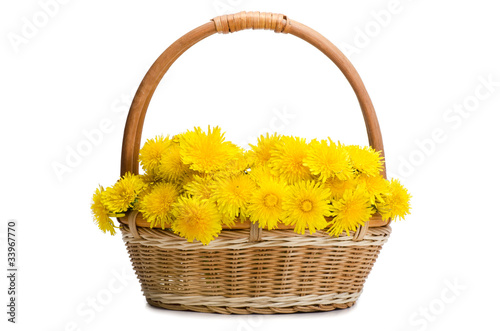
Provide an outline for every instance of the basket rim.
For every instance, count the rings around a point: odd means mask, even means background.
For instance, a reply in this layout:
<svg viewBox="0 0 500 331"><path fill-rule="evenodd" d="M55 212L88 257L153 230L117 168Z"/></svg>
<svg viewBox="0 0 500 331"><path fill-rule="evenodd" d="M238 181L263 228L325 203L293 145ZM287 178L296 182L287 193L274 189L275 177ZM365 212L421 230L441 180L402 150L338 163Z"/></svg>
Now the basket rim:
<svg viewBox="0 0 500 331"><path fill-rule="evenodd" d="M138 212L136 217L135 226L139 228L171 229L171 223L166 223L164 227L160 225L151 226L151 224L144 218L142 213ZM247 218L243 221L241 221L241 218L236 218L236 223L232 226L222 224L222 230L234 230L251 229L252 222ZM365 226L372 228L384 227L390 224L388 220L384 221L379 213L377 213L371 216L369 222L365 223ZM135 211L127 211L124 217L117 217L118 222L125 225L129 225L129 216ZM291 225L286 225L283 223L278 223L277 229L282 230L293 230L295 226ZM326 221L331 221L333 217L325 217ZM273 231L266 228L263 228L263 230L268 231Z"/></svg>

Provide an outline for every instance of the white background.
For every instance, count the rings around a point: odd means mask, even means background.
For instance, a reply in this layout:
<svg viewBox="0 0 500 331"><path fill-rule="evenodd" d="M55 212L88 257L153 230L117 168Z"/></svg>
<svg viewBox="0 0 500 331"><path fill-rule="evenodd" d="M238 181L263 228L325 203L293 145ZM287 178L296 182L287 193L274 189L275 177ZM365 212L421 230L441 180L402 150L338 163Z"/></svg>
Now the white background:
<svg viewBox="0 0 500 331"><path fill-rule="evenodd" d="M50 0L2 1L0 5L1 175L1 266L6 265L6 223L10 218L18 221L19 272L18 324L6 323L7 277L0 281L1 325L11 330L152 330L301 330L315 328L346 330L444 330L497 329L500 291L498 265L499 137L500 76L499 7L491 0L459 1L402 0L306 1L209 0L205 1L59 1L56 6L43 6ZM375 105L384 137L389 175L400 178L413 195L413 213L403 222L393 223L393 232L367 281L364 292L354 308L335 312L273 316L227 316L160 310L147 305L133 274L122 239L102 234L92 222L89 208L91 196L98 184L109 186L118 178L124 117L133 95L144 74L162 51L180 36L218 14L245 10L280 12L319 31L346 52L363 79ZM195 126L220 125L233 142L248 143L263 129L308 137L331 137L349 144L367 144L361 113L350 87L337 68L318 51L297 38L265 31L247 31L232 35L216 35L196 45L176 62L159 86L147 114L143 137L175 133ZM99 140L90 143L84 132L95 132L103 121L111 125ZM71 152L91 146L81 158L68 158ZM66 164L68 170L58 175L53 167ZM96 308L89 306L94 297Z"/></svg>

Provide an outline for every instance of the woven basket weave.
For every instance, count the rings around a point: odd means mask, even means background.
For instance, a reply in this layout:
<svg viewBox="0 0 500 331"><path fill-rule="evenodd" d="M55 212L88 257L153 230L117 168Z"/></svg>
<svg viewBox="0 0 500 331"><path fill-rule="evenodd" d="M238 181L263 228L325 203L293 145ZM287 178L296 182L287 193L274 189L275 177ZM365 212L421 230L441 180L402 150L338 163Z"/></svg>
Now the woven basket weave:
<svg viewBox="0 0 500 331"><path fill-rule="evenodd" d="M239 314L258 313L262 314L325 311L352 306L361 294L364 283L383 245L387 240L391 231L389 223L375 217L354 232L333 238L323 231L319 231L312 235L298 235L289 227L281 225L279 230L266 231L249 222L238 223L238 229L224 229L220 235L205 247L200 242L191 243L176 235L169 229L150 228L139 213L134 211L119 219L124 241L148 304L166 309ZM383 154L383 143L376 115L367 92L357 72L341 52L325 38L315 31L280 14L253 12L220 16L188 33L175 42L157 59L144 78L136 94L127 119L123 141L121 174L128 172L137 174L139 166L138 159L143 123L150 100L162 77L173 63L182 53L201 40L215 33L228 33L246 29L265 29L294 35L310 43L330 58L344 74L355 92L363 113L370 145Z"/></svg>

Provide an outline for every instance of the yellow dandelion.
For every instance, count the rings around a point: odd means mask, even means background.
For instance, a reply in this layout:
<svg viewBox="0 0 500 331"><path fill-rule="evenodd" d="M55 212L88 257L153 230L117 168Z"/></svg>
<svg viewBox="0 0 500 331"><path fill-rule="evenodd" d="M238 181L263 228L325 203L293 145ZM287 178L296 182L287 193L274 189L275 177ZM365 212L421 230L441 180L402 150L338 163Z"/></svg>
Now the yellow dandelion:
<svg viewBox="0 0 500 331"><path fill-rule="evenodd" d="M139 176L146 186L154 184L158 182L164 181L166 180L159 175L158 170L152 171L151 170L144 173L145 174L140 174Z"/></svg>
<svg viewBox="0 0 500 331"><path fill-rule="evenodd" d="M320 181L324 182L329 178L335 177L342 180L346 180L353 177L353 170L349 160L349 155L346 150L341 144L337 144L330 140L329 143L324 140L320 142L313 140L309 145L307 156L304 160L304 165L308 167L311 171L311 173L318 176Z"/></svg>
<svg viewBox="0 0 500 331"><path fill-rule="evenodd" d="M240 148L230 142L226 142L224 136L219 127L211 129L209 125L207 133L203 132L199 127L195 127L193 131L189 131L179 136L181 157L183 162L189 165L190 169L205 173L212 173L216 171L221 170L229 163L236 159L237 155L241 152Z"/></svg>
<svg viewBox="0 0 500 331"><path fill-rule="evenodd" d="M330 191L330 200L333 199L338 200L342 198L345 191L350 189L351 190L355 189L357 185L357 181L354 179L345 180L341 180L336 177L331 177L326 180L322 185L324 187L329 189Z"/></svg>
<svg viewBox="0 0 500 331"><path fill-rule="evenodd" d="M113 213L117 213L124 212L133 207L134 202L145 186L144 182L141 180L140 176L132 174L128 172L111 187L105 190L102 195L102 201L108 210Z"/></svg>
<svg viewBox="0 0 500 331"><path fill-rule="evenodd" d="M158 169L162 156L166 153L169 147L171 142L167 135L166 139L162 136L157 136L153 139L148 139L140 151L139 158L140 163L145 172L150 173L155 173Z"/></svg>
<svg viewBox="0 0 500 331"><path fill-rule="evenodd" d="M155 175L150 173L145 173L147 174L143 174L139 175L140 179L144 182L144 186L140 193L138 194L137 199L140 200L146 195L150 193L155 184L162 180ZM134 209L138 211L139 203L135 203L134 205Z"/></svg>
<svg viewBox="0 0 500 331"><path fill-rule="evenodd" d="M146 173L144 174L140 174L139 177L142 181L143 182L145 187L152 185L160 179L154 174L150 173Z"/></svg>
<svg viewBox="0 0 500 331"><path fill-rule="evenodd" d="M296 137L283 136L279 144L277 144L275 149L271 151L271 157L268 161L274 175L284 179L290 184L302 180L312 179L312 175L308 167L304 165L304 160L307 156L307 148L308 146L305 139Z"/></svg>
<svg viewBox="0 0 500 331"><path fill-rule="evenodd" d="M141 207L141 203L146 195L150 194L156 183L155 184L151 184L146 186L145 187L137 196L136 201L134 202L132 210L134 210L139 211L139 210Z"/></svg>
<svg viewBox="0 0 500 331"><path fill-rule="evenodd" d="M174 212L175 220L172 225L172 230L177 234L185 238L190 242L197 240L206 245L220 233L222 229L221 223L217 209L214 203L208 200L202 200L196 197L189 198L184 196L179 198L178 202L174 206Z"/></svg>
<svg viewBox="0 0 500 331"><path fill-rule="evenodd" d="M145 195L141 201L140 200L139 210L150 224L151 228L160 224L163 230L167 224L172 222L173 218L172 215L173 205L176 201L179 195L178 188L175 184L164 182L160 182L154 186L149 194Z"/></svg>
<svg viewBox="0 0 500 331"><path fill-rule="evenodd" d="M231 228L235 223L237 219L238 218L232 217L230 215L222 213L219 210L218 212L219 218L223 224ZM238 219L242 222L246 219Z"/></svg>
<svg viewBox="0 0 500 331"><path fill-rule="evenodd" d="M194 175L193 179L184 185L185 192L191 196L196 197L202 200L205 199L209 199L212 197L213 187L214 189L213 180L210 176L202 176Z"/></svg>
<svg viewBox="0 0 500 331"><path fill-rule="evenodd" d="M268 162L271 157L271 153L276 147L280 140L280 136L275 133L271 136L267 132L266 136L262 135L258 139L257 145L248 144L251 146L250 156L256 165L264 165Z"/></svg>
<svg viewBox="0 0 500 331"><path fill-rule="evenodd" d="M250 219L253 223L258 222L260 227L263 228L267 227L270 230L276 228L279 220L284 218L283 204L283 200L287 192L287 186L285 182L269 179L259 182L259 188L253 192L248 208L248 212Z"/></svg>
<svg viewBox="0 0 500 331"><path fill-rule="evenodd" d="M374 205L381 202L384 203L384 196L389 193L389 182L379 174L375 176L368 176L363 174L358 177L357 182L358 180L358 185L362 185L368 194L370 198L370 204Z"/></svg>
<svg viewBox="0 0 500 331"><path fill-rule="evenodd" d="M172 143L176 143L179 144L180 142L180 137L186 133L187 132L182 132L184 133L175 134L177 135L172 136L171 141Z"/></svg>
<svg viewBox="0 0 500 331"><path fill-rule="evenodd" d="M365 174L369 176L375 176L379 174L383 168L383 159L380 155L380 151L376 151L370 147L362 147L355 145L345 146L349 154L351 165L360 173Z"/></svg>
<svg viewBox="0 0 500 331"><path fill-rule="evenodd" d="M257 183L270 180L276 180L280 179L272 174L271 168L265 165L263 166L257 166L251 169L248 173L250 177L251 178Z"/></svg>
<svg viewBox="0 0 500 331"><path fill-rule="evenodd" d="M329 190L321 187L320 184L312 181L301 181L290 186L288 193L283 202L283 208L285 212L285 216L284 223L288 225L295 225L294 232L304 234L307 227L312 235L317 230L323 229L328 224L324 217L330 215L330 208L328 204L328 198L330 194Z"/></svg>
<svg viewBox="0 0 500 331"><path fill-rule="evenodd" d="M246 210L247 204L250 199L255 188L255 184L249 176L244 174L237 175L225 178L219 178L215 184L212 197L213 201L216 201L220 213L234 219L240 215L244 217L247 215Z"/></svg>
<svg viewBox="0 0 500 331"><path fill-rule="evenodd" d="M389 189L389 193L385 197L385 208L381 208L380 212L384 220L391 218L396 219L398 218L403 219L410 213L410 202L411 196L408 192L406 188L396 179L392 179L390 183Z"/></svg>
<svg viewBox="0 0 500 331"><path fill-rule="evenodd" d="M160 162L158 166L158 173L160 177L166 180L173 181L177 181L186 174L189 170L189 166L182 162L180 144L172 142L170 145L162 155Z"/></svg>
<svg viewBox="0 0 500 331"><path fill-rule="evenodd" d="M248 154L248 152L240 148L240 150L233 160L226 164L225 168L221 170L223 172L227 174L237 174L242 173L246 171L250 168L251 164L251 160Z"/></svg>
<svg viewBox="0 0 500 331"><path fill-rule="evenodd" d="M105 233L109 231L111 235L115 235L116 233L114 224L112 220L109 216L109 212L105 206L102 200L102 195L104 191L105 191L101 185L94 193L91 208L93 216L94 222L98 225L99 229Z"/></svg>
<svg viewBox="0 0 500 331"><path fill-rule="evenodd" d="M349 230L356 231L359 226L365 224L365 222L369 220L374 211L372 208L369 197L363 187L359 187L354 190L347 190L344 194L342 199L332 201L332 212L333 220L328 224L332 226L327 231L332 235L338 236L345 231L350 236Z"/></svg>
<svg viewBox="0 0 500 331"><path fill-rule="evenodd" d="M180 189L180 193L182 194L186 193L185 192L184 186L194 180L195 176L199 176L204 175L190 169L183 175L183 176L172 182L173 183L177 185Z"/></svg>

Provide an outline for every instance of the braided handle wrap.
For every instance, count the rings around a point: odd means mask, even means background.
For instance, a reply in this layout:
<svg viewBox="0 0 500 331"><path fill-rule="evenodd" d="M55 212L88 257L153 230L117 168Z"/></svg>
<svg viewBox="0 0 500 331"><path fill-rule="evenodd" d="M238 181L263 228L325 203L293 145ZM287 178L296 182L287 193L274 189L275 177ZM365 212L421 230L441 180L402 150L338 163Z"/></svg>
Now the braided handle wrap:
<svg viewBox="0 0 500 331"><path fill-rule="evenodd" d="M255 30L259 29L268 30L273 30L277 33L288 33L290 26L290 22L286 15L273 13L247 12L243 11L235 14L224 15L213 18L212 21L214 22L217 33L227 34L247 29L251 29Z"/></svg>

